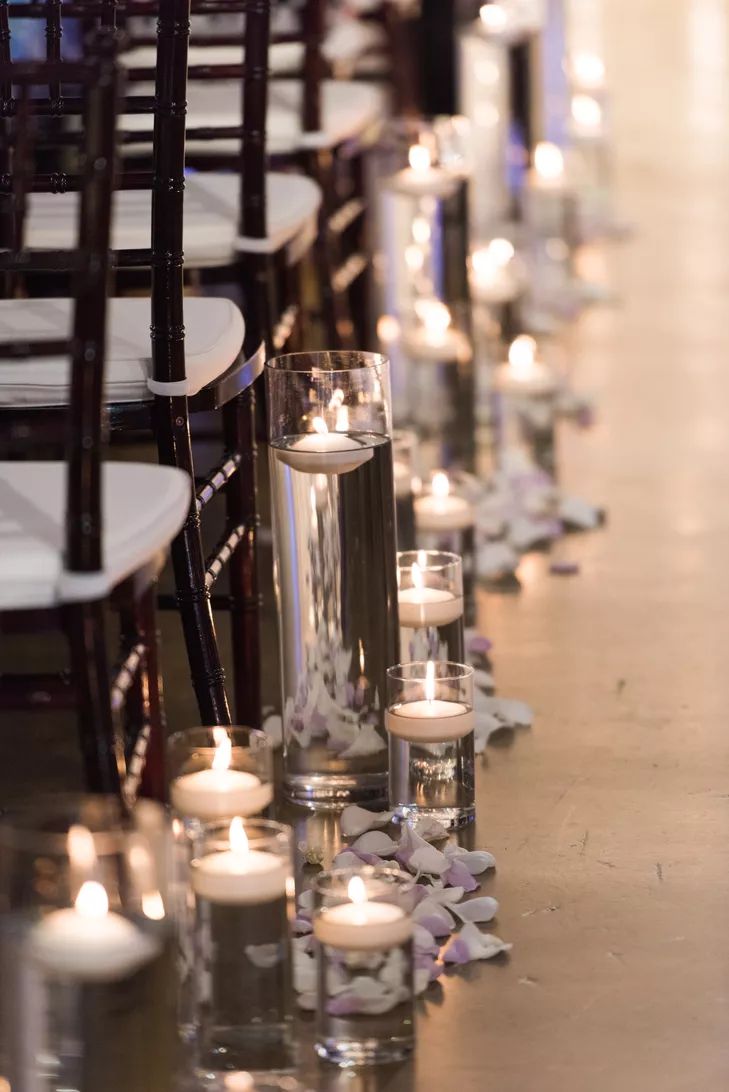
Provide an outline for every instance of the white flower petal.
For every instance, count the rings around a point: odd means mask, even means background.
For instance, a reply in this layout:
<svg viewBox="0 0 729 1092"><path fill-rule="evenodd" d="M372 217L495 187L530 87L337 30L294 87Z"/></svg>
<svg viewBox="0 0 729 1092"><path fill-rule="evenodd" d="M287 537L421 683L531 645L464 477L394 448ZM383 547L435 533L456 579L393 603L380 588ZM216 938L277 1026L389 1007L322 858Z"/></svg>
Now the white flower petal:
<svg viewBox="0 0 729 1092"><path fill-rule="evenodd" d="M360 836L352 846L352 850L375 854L381 857L390 857L394 855L398 849L398 843L394 841L382 831L369 831Z"/></svg>
<svg viewBox="0 0 729 1092"><path fill-rule="evenodd" d="M498 912L499 906L497 900L491 897L486 896L474 898L452 907L453 912L464 922L477 923L485 923L491 921Z"/></svg>
<svg viewBox="0 0 729 1092"><path fill-rule="evenodd" d="M371 812L356 805L350 805L342 811L340 819L342 835L346 837L356 837L373 828L386 826L392 819L393 812Z"/></svg>

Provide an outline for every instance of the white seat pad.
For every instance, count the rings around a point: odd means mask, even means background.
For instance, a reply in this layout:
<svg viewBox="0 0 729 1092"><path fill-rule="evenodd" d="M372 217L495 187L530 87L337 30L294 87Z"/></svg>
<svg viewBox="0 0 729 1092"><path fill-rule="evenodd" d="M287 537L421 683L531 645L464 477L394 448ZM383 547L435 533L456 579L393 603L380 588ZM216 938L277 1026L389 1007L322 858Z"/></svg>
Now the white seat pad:
<svg viewBox="0 0 729 1092"><path fill-rule="evenodd" d="M254 249L271 254L289 244L300 252L300 233L309 237L322 197L320 188L311 179L299 175L275 173L267 174L267 237L249 248L237 239L239 181L237 175L227 174L219 185L229 196L224 205L219 202L210 203L210 173L187 175L184 210L184 245L186 266L195 268L227 265L238 251ZM33 194L30 198L30 213L26 225L26 244L32 248L65 249L75 247L77 194ZM111 245L116 249L149 248L151 236L151 193L143 190L125 190L115 193Z"/></svg>
<svg viewBox="0 0 729 1092"><path fill-rule="evenodd" d="M106 463L103 468L103 571L92 574L69 574L63 568L67 464L54 462L0 462L0 610L47 608L67 602L90 601L107 596L123 579L157 561L184 523L190 506L191 484L187 474L175 468L135 463Z"/></svg>
<svg viewBox="0 0 729 1092"><path fill-rule="evenodd" d="M243 317L236 305L227 299L186 297L184 311L185 331L186 381L177 393L193 396L223 373L234 363L243 345L244 331ZM107 402L141 401L153 397L149 385L151 371L150 300L142 298L118 298L109 300L105 396ZM0 405L64 405L68 399L69 360L65 357L38 357L20 361L4 361L0 367ZM72 311L70 300L63 299L0 300L0 340L53 340L65 338L69 335Z"/></svg>

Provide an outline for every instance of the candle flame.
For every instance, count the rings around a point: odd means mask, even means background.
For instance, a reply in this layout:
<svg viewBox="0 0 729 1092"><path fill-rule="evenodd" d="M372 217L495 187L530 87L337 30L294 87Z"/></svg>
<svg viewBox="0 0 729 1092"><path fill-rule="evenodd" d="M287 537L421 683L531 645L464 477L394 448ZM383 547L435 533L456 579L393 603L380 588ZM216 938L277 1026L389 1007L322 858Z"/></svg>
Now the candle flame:
<svg viewBox="0 0 729 1092"><path fill-rule="evenodd" d="M67 848L70 861L73 867L87 873L91 872L96 864L97 858L93 836L86 826L75 824L69 828L67 836Z"/></svg>
<svg viewBox="0 0 729 1092"><path fill-rule="evenodd" d="M419 272L423 267L425 263L425 256L422 249L414 243L405 248L404 254L407 267L411 273Z"/></svg>
<svg viewBox="0 0 729 1092"><path fill-rule="evenodd" d="M547 142L539 142L534 151L534 166L537 174L545 181L556 181L564 174L564 158L560 149L554 144Z"/></svg>
<svg viewBox="0 0 729 1092"><path fill-rule="evenodd" d="M412 585L414 588L419 590L423 588L424 584L421 568L417 561L411 565L411 577Z"/></svg>
<svg viewBox="0 0 729 1092"><path fill-rule="evenodd" d="M504 29L508 21L508 16L506 11L499 3L489 3L483 5L480 9L479 15L484 26L488 31L496 32Z"/></svg>
<svg viewBox="0 0 729 1092"><path fill-rule="evenodd" d="M360 674L363 675L365 674L365 658L363 642L360 638L359 643L359 658Z"/></svg>
<svg viewBox="0 0 729 1092"><path fill-rule="evenodd" d="M503 268L515 257L515 249L512 243L508 239L502 238L495 238L488 244L488 252L497 266Z"/></svg>
<svg viewBox="0 0 729 1092"><path fill-rule="evenodd" d="M428 702L432 702L435 697L435 663L429 660L426 664L426 671L424 687L425 697Z"/></svg>
<svg viewBox="0 0 729 1092"><path fill-rule="evenodd" d="M410 147L408 154L408 159L411 169L416 172L425 172L431 167L432 163L431 153L428 147L419 143Z"/></svg>
<svg viewBox="0 0 729 1092"><path fill-rule="evenodd" d="M419 549L417 552L417 563L421 570L427 567L427 552L423 549Z"/></svg>
<svg viewBox="0 0 729 1092"><path fill-rule="evenodd" d="M378 321L377 328L377 336L382 342L387 343L396 341L400 334L400 325L397 319L391 315L382 315Z"/></svg>
<svg viewBox="0 0 729 1092"><path fill-rule="evenodd" d="M438 299L421 299L414 302L414 308L418 317L425 327L428 334L434 338L442 338L451 323L451 314L449 308Z"/></svg>
<svg viewBox="0 0 729 1092"><path fill-rule="evenodd" d="M528 335L519 335L511 344L508 354L509 363L513 374L518 378L526 378L533 371L537 353L537 345L535 340Z"/></svg>
<svg viewBox="0 0 729 1092"><path fill-rule="evenodd" d="M420 245L425 245L430 241L431 235L431 230L430 225L424 217L420 216L414 218L411 229L413 240Z"/></svg>
<svg viewBox="0 0 729 1092"><path fill-rule="evenodd" d="M103 918L108 912L109 902L106 891L102 884L95 881L86 881L81 887L75 901L75 908L80 917L91 919Z"/></svg>
<svg viewBox="0 0 729 1092"><path fill-rule="evenodd" d="M145 917L151 920L159 921L165 919L165 909L163 900L159 891L155 890L142 895L142 911Z"/></svg>
<svg viewBox="0 0 729 1092"><path fill-rule="evenodd" d="M577 83L587 88L596 89L602 86L605 78L605 65L602 59L595 54L584 52L575 54L571 66Z"/></svg>
<svg viewBox="0 0 729 1092"><path fill-rule="evenodd" d="M441 499L447 497L450 491L450 483L448 477L444 472L438 471L433 475L431 485L431 491L434 497Z"/></svg>
<svg viewBox="0 0 729 1092"><path fill-rule="evenodd" d="M325 420L321 416L317 416L312 419L312 430L317 433L322 434L326 434L329 430Z"/></svg>
<svg viewBox="0 0 729 1092"><path fill-rule="evenodd" d="M578 94L572 97L571 106L571 115L576 124L590 130L598 130L602 121L602 110L598 101L589 95L583 94Z"/></svg>
<svg viewBox="0 0 729 1092"><path fill-rule="evenodd" d="M355 875L350 879L347 890L348 896L351 902L357 905L361 905L368 902L366 888L364 882L361 877Z"/></svg>
<svg viewBox="0 0 729 1092"><path fill-rule="evenodd" d="M341 405L336 410L335 430L341 432L347 432L349 429L349 410L347 406Z"/></svg>
<svg viewBox="0 0 729 1092"><path fill-rule="evenodd" d="M344 401L344 391L340 388L336 388L333 392L329 405L329 409L335 409L341 406Z"/></svg>
<svg viewBox="0 0 729 1092"><path fill-rule="evenodd" d="M213 728L213 736L216 747L212 762L212 768L216 770L227 770L230 766L232 755L232 743L225 728L221 727Z"/></svg>
<svg viewBox="0 0 729 1092"><path fill-rule="evenodd" d="M244 826L243 821L241 817L234 817L231 822L229 832L229 841L231 850L235 855L245 856L249 851L249 843Z"/></svg>

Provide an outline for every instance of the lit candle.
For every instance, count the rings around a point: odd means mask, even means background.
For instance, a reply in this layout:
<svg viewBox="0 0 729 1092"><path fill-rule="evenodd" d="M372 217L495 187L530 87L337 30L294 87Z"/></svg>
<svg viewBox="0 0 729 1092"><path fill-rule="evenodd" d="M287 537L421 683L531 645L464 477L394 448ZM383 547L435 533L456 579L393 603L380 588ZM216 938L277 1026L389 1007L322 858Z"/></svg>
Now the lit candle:
<svg viewBox="0 0 729 1092"><path fill-rule="evenodd" d="M117 913L110 912L107 892L101 883L88 880L80 886L73 908L56 910L48 914L33 929L29 939L29 949L32 960L47 974L88 982L117 981L132 974L157 954L159 946L132 922ZM77 838L79 847L85 846L91 837L86 828L72 828L68 837L69 856L72 864L82 856L82 850L76 853Z"/></svg>
<svg viewBox="0 0 729 1092"><path fill-rule="evenodd" d="M491 34L501 34L508 28L510 21L509 13L503 5L496 2L483 4L479 12L480 19L484 30Z"/></svg>
<svg viewBox="0 0 729 1092"><path fill-rule="evenodd" d="M170 787L171 802L176 811L184 816L207 821L236 815L251 816L260 812L270 804L273 796L273 786L269 783L263 783L255 774L230 768L232 757L232 743L225 729L221 727L212 729L216 747L210 768L183 775L173 780Z"/></svg>
<svg viewBox="0 0 729 1092"><path fill-rule="evenodd" d="M602 108L599 102L589 94L579 93L572 97L570 109L571 119L570 135L581 140L594 140L601 139L603 135L603 119Z"/></svg>
<svg viewBox="0 0 729 1092"><path fill-rule="evenodd" d="M435 695L435 664L430 660L426 667L426 676L424 682L425 699L406 702L392 706L385 714L385 726L389 734L413 743L440 743L463 738L474 729L474 710L460 701L436 700Z"/></svg>
<svg viewBox="0 0 729 1092"><path fill-rule="evenodd" d="M552 191L562 189L565 181L564 174L564 156L559 147L549 142L539 142L535 148L533 158L533 169L529 174L529 183L539 189Z"/></svg>
<svg viewBox="0 0 729 1092"><path fill-rule="evenodd" d="M459 362L468 363L472 354L469 339L460 331L453 328L451 313L447 305L436 299L417 299L414 304L414 310L420 322L419 326L405 331L403 346L409 354L420 359L438 363Z"/></svg>
<svg viewBox="0 0 729 1092"><path fill-rule="evenodd" d="M451 493L449 480L446 474L439 471L433 475L430 494L423 494L415 500L414 505L417 526L420 531L429 532L466 530L475 523L475 513L472 505L464 498Z"/></svg>
<svg viewBox="0 0 729 1092"><path fill-rule="evenodd" d="M399 171L390 178L388 184L392 190L417 198L428 196L446 199L456 191L457 181L450 172L443 168L434 166L430 149L427 145L419 143L410 147L408 154L408 167Z"/></svg>
<svg viewBox="0 0 729 1092"><path fill-rule="evenodd" d="M495 385L502 393L519 396L537 398L547 398L555 396L559 385L555 373L542 361L538 358L538 349L536 341L528 335L519 335L511 344L508 354L508 363L502 365L496 370Z"/></svg>
<svg viewBox="0 0 729 1092"><path fill-rule="evenodd" d="M496 238L485 247L479 248L472 253L470 261L470 284L472 297L482 302L497 304L509 302L515 299L523 289L523 278L519 276L515 262L515 249L509 240Z"/></svg>
<svg viewBox="0 0 729 1092"><path fill-rule="evenodd" d="M229 834L230 849L211 853L192 862L191 881L195 894L214 903L233 905L254 905L263 904L283 897L287 890L288 864L286 860L273 853L250 849L242 820L237 816L231 822Z"/></svg>
<svg viewBox="0 0 729 1092"><path fill-rule="evenodd" d="M398 590L398 605L400 626L414 629L419 628L444 626L458 619L463 614L464 604L462 597L458 597L448 590L425 586L421 566L416 560L411 566L412 587Z"/></svg>
<svg viewBox="0 0 729 1092"><path fill-rule="evenodd" d="M403 909L395 904L368 900L365 884L361 877L353 876L349 883L347 892L350 902L324 908L314 919L314 935L321 944L352 951L372 951L389 949L405 943L412 937L412 922Z"/></svg>
<svg viewBox="0 0 729 1092"><path fill-rule="evenodd" d="M568 63L568 72L575 87L584 91L595 92L604 89L606 72L604 62L598 55L587 52L577 52Z"/></svg>
<svg viewBox="0 0 729 1092"><path fill-rule="evenodd" d="M356 469L373 457L373 448L363 440L349 435L344 430L330 431L323 417L314 417L312 421L312 431L296 438L287 446L274 448L276 456L292 468L301 472L315 474L342 474Z"/></svg>
<svg viewBox="0 0 729 1092"><path fill-rule="evenodd" d="M401 460L393 459L393 472L395 496L401 498L409 496L412 492L412 477L411 470L407 463Z"/></svg>

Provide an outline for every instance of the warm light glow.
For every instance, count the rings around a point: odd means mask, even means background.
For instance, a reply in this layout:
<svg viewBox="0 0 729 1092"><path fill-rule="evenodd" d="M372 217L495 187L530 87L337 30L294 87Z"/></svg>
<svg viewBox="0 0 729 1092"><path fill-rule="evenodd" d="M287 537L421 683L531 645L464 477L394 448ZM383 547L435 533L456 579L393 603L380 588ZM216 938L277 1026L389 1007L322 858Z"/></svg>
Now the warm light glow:
<svg viewBox="0 0 729 1092"><path fill-rule="evenodd" d="M450 491L450 483L447 475L443 472L439 471L433 475L431 485L431 491L433 496L439 499L442 499L448 496Z"/></svg>
<svg viewBox="0 0 729 1092"><path fill-rule="evenodd" d="M103 885L95 881L86 881L81 887L75 901L76 912L83 918L94 919L102 918L108 913L109 907L108 897Z"/></svg>
<svg viewBox="0 0 729 1092"><path fill-rule="evenodd" d="M497 32L502 30L506 27L508 20L508 15L506 10L498 3L489 3L483 5L480 9L480 18L485 28L492 32Z"/></svg>
<svg viewBox="0 0 729 1092"><path fill-rule="evenodd" d="M317 433L324 435L329 431L325 420L321 417L317 416L312 419L312 430Z"/></svg>
<svg viewBox="0 0 729 1092"><path fill-rule="evenodd" d="M225 770L229 769L232 757L232 743L225 728L217 727L213 729L213 737L215 742L216 748L212 761L212 768L216 770Z"/></svg>
<svg viewBox="0 0 729 1092"><path fill-rule="evenodd" d="M602 110L598 101L590 96L583 94L574 95L571 102L571 114L575 123L582 128L594 131L599 130L602 122Z"/></svg>
<svg viewBox="0 0 729 1092"><path fill-rule="evenodd" d="M404 249L405 261L409 271L412 273L416 273L423 269L425 261L425 256L421 248L415 244L411 244Z"/></svg>
<svg viewBox="0 0 729 1092"><path fill-rule="evenodd" d="M513 373L518 378L526 378L533 370L537 354L537 342L528 335L519 335L512 343L508 352L508 360Z"/></svg>
<svg viewBox="0 0 729 1092"><path fill-rule="evenodd" d="M93 836L87 827L78 824L70 826L67 836L67 848L69 857L73 867L87 873L93 869L97 859Z"/></svg>
<svg viewBox="0 0 729 1092"><path fill-rule="evenodd" d="M348 885L347 892L349 898L352 903L359 905L368 902L366 888L364 882L360 876L353 876L350 880Z"/></svg>
<svg viewBox="0 0 729 1092"><path fill-rule="evenodd" d="M488 244L488 252L496 264L501 267L505 266L515 257L515 249L512 243L508 239L502 238L495 238Z"/></svg>
<svg viewBox="0 0 729 1092"><path fill-rule="evenodd" d="M428 661L426 665L426 671L424 688L426 701L432 702L435 697L435 663L432 661Z"/></svg>
<svg viewBox="0 0 729 1092"><path fill-rule="evenodd" d="M341 405L336 410L335 430L341 432L347 432L349 429L349 410L347 406Z"/></svg>
<svg viewBox="0 0 729 1092"><path fill-rule="evenodd" d="M564 158L560 149L554 144L546 142L539 142L534 151L534 167L538 175L545 181L556 181L564 174Z"/></svg>
<svg viewBox="0 0 729 1092"><path fill-rule="evenodd" d="M412 225L412 236L415 242L420 245L425 245L430 241L431 235L431 230L430 225L424 217L419 216L414 218Z"/></svg>
<svg viewBox="0 0 729 1092"><path fill-rule="evenodd" d="M484 281L494 277L496 273L504 269L515 256L515 250L513 245L509 240L498 238L493 240L485 247L475 250L471 257L471 265L476 278Z"/></svg>
<svg viewBox="0 0 729 1092"><path fill-rule="evenodd" d="M423 172L428 170L432 164L432 158L429 148L421 144L417 144L410 147L408 154L408 158L409 164L413 171L418 172Z"/></svg>
<svg viewBox="0 0 729 1092"><path fill-rule="evenodd" d="M165 909L163 900L160 892L155 890L142 895L142 911L145 917L151 920L159 921L165 919Z"/></svg>
<svg viewBox="0 0 729 1092"><path fill-rule="evenodd" d="M365 670L365 661L364 648L362 640L360 638L359 643L359 658L360 674L364 676Z"/></svg>
<svg viewBox="0 0 729 1092"><path fill-rule="evenodd" d="M387 343L393 342L399 338L400 334L400 324L396 317L389 315L382 315L378 321L377 328L377 335L380 341Z"/></svg>
<svg viewBox="0 0 729 1092"><path fill-rule="evenodd" d="M249 844L242 818L236 817L231 820L229 835L229 841L231 850L235 855L245 856L249 851Z"/></svg>
<svg viewBox="0 0 729 1092"><path fill-rule="evenodd" d="M594 90L603 86L605 78L605 66L603 60L595 54L583 52L575 55L572 60L571 66L575 81L581 86Z"/></svg>
<svg viewBox="0 0 729 1092"><path fill-rule="evenodd" d="M333 392L332 397L329 403L329 409L336 409L342 405L344 401L344 391L340 388L336 388Z"/></svg>
<svg viewBox="0 0 729 1092"><path fill-rule="evenodd" d="M421 568L417 562L414 562L411 566L411 577L412 585L414 588L419 590L423 588L424 584Z"/></svg>
<svg viewBox="0 0 729 1092"><path fill-rule="evenodd" d="M421 570L427 567L427 552L423 549L419 549L417 552L417 564Z"/></svg>
<svg viewBox="0 0 729 1092"><path fill-rule="evenodd" d="M425 327L429 335L434 338L442 338L451 323L451 313L447 306L438 300L421 299L414 302L414 308L418 317Z"/></svg>

